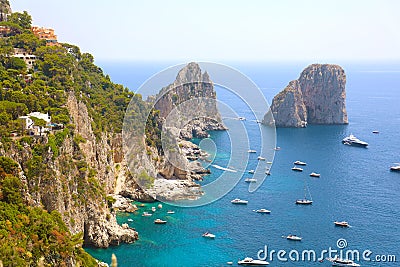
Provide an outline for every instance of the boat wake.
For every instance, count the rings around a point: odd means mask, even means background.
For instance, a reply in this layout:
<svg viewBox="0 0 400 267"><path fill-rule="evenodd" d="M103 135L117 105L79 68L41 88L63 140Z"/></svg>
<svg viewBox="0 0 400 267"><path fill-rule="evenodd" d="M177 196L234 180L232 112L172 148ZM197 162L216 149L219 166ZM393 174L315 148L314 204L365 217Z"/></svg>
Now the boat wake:
<svg viewBox="0 0 400 267"><path fill-rule="evenodd" d="M235 170L227 168L214 164L211 165L211 166L217 169L218 169L231 172L238 172Z"/></svg>

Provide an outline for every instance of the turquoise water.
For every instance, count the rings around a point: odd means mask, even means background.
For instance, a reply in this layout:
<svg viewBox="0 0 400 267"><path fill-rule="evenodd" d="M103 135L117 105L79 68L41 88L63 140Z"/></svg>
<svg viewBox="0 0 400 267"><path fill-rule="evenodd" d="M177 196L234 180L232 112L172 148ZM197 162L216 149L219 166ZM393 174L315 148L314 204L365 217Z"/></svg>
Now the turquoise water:
<svg viewBox="0 0 400 267"><path fill-rule="evenodd" d="M119 266L227 266L226 262L233 261L235 266L238 259L247 256L257 258L257 252L267 245L269 250L315 250L319 257L319 252L330 247L337 249L337 239L345 238L349 246L345 249L371 250L374 254L395 254L399 262L400 230L400 174L388 171L393 162L400 162L399 148L400 110L400 72L393 71L393 66L347 66L347 107L350 124L343 126L313 126L303 129L277 129L277 143L282 149L276 152L271 170L272 174L255 193L248 193L248 185L242 179L234 189L221 199L206 206L195 208L170 207L165 204L151 217L142 217L141 213L158 204L147 204L136 214L120 214L117 219L121 223L127 223L138 231L140 239L136 243L103 249L87 248L88 252L99 259L109 263L112 253L117 254ZM274 95L278 87L297 77L301 70L296 72L294 67L267 72L261 76L260 68L245 68L248 75L258 83L267 97ZM227 166L230 154L229 132L213 132L211 136L217 147L215 163L222 166ZM351 133L369 143L368 149L351 147L341 144L341 139ZM227 99L244 117L250 117L250 113L239 100L219 89L217 97ZM249 134L252 148L256 148L260 143L257 123L248 120L244 122ZM269 266L330 266L329 262L280 262L275 257ZM295 206L294 201L303 196L304 181L306 181L314 202L312 206ZM296 173L290 170L295 159L307 162L303 173ZM291 242L281 237L290 233L303 236L302 242ZM398 263L382 263L359 261L362 266L398 266ZM230 200L237 197L249 200L249 204L244 206L231 205ZM334 220L347 220L352 227L344 229L333 226ZM212 174L202 183L207 184L223 172L212 167ZM216 240L207 240L200 236L205 230L216 234ZM249 155L249 170L257 165L256 155ZM152 222L156 217L168 220L167 225L156 225ZM272 211L270 215L257 214L252 210L264 208ZM307 175L313 171L321 173L321 178L311 178ZM111 75L118 69L109 66L107 70ZM230 121L230 131L234 131L236 122ZM169 215L165 212L172 208L176 214ZM379 130L380 134L373 134L372 130ZM128 218L134 219L129 223Z"/></svg>

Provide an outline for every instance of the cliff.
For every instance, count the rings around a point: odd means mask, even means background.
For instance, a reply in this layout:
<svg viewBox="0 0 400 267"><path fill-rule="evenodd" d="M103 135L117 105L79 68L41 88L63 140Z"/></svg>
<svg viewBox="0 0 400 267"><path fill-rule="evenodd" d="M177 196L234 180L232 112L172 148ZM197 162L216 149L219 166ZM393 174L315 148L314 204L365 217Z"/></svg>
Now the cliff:
<svg viewBox="0 0 400 267"><path fill-rule="evenodd" d="M179 71L174 82L161 90L156 98L155 109L160 110L160 116L165 120L171 115L171 111L178 110L180 114L175 114L173 119L178 119L180 123L174 122L174 126L180 128L180 137L184 139L189 140L195 137L203 138L208 136L207 131L214 130L226 130L216 105L216 93L212 82L207 72L202 73L198 64L191 62ZM186 117L183 121L181 117Z"/></svg>
<svg viewBox="0 0 400 267"><path fill-rule="evenodd" d="M270 111L274 118L276 127L305 127L309 124L348 124L347 114L345 105L346 95L345 89L346 77L344 70L339 65L323 64L312 64L302 71L301 75L297 80L291 81L287 87L277 95L273 99ZM270 124L267 119L268 112L264 118L263 123Z"/></svg>
<svg viewBox="0 0 400 267"><path fill-rule="evenodd" d="M118 225L114 214L110 212L106 201L105 194L112 193L115 185L115 167L118 163L110 152L112 148L109 140L114 138L112 134L105 133L99 138L95 138L91 125L91 119L84 103L76 99L75 95L71 92L68 96L67 106L75 125L75 130L65 131L66 135L56 155L50 146L38 155L35 149L39 144L50 144L49 137L23 138L18 143L14 143L6 150L4 146L0 146L0 155L9 157L16 161L21 167L21 179L26 185L25 197L32 206L41 206L49 212L58 211L72 234L83 233L85 244L93 245L99 247L107 247L111 245L117 245L123 242L130 243L135 241L138 237L137 232L129 228L124 228Z"/></svg>
<svg viewBox="0 0 400 267"><path fill-rule="evenodd" d="M153 98L150 104L154 106L154 110L149 114L144 136L135 128L136 124L124 123L124 146L126 165L130 171L129 175L117 181L117 193L135 199L150 201L154 199L172 201L183 199L196 199L203 194L199 185L194 180L201 180L203 175L208 174L210 170L205 170L196 159L206 156L204 152L200 151L197 146L181 139L189 140L195 137L203 138L208 136L207 130L224 130L225 128L216 105L216 94L211 80L206 72L203 74L198 64L190 63L178 72L175 82L161 89L158 95ZM129 107L126 114L137 114L134 107ZM136 120L134 115L132 115L131 120Z"/></svg>

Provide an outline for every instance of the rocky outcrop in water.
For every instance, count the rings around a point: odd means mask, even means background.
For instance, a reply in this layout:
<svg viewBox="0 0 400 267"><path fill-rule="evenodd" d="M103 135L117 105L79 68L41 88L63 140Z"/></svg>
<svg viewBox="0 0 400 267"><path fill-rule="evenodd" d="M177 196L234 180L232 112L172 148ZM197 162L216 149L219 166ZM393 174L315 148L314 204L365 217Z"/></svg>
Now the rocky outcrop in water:
<svg viewBox="0 0 400 267"><path fill-rule="evenodd" d="M145 143L141 136L137 136L133 130L124 131L124 140L129 140L124 148L128 155L126 164L131 172L122 185L120 191L124 196L143 201L150 201L155 199L166 200L196 199L204 193L195 181L202 180L202 176L208 174L209 170L204 169L196 159L207 157L197 146L183 140L189 140L195 137L203 138L208 136L207 130L226 130L224 126L216 104L216 94L211 80L206 72L203 74L198 64L190 63L178 72L175 82L163 88L157 96L150 98L158 115L157 124L162 136L152 135L153 140ZM148 145L154 143L159 145Z"/></svg>
<svg viewBox="0 0 400 267"><path fill-rule="evenodd" d="M297 80L291 81L285 89L275 96L272 102L271 108L264 118L263 124L271 124L270 116L272 111L274 122L277 127L305 127L309 124L348 124L347 114L345 105L346 95L345 89L346 77L344 70L339 65L323 64L312 64L302 71L301 75Z"/></svg>
<svg viewBox="0 0 400 267"><path fill-rule="evenodd" d="M167 120L172 111L178 110L188 120L182 120L182 124L176 125L180 130L180 138L189 140L195 137L204 138L208 136L207 131L216 130L226 130L216 105L216 94L213 83L210 78L207 72L202 73L201 69L197 63L192 62L180 70L174 82L161 90L156 99L155 108L160 111L160 116ZM181 117L180 115L172 118Z"/></svg>

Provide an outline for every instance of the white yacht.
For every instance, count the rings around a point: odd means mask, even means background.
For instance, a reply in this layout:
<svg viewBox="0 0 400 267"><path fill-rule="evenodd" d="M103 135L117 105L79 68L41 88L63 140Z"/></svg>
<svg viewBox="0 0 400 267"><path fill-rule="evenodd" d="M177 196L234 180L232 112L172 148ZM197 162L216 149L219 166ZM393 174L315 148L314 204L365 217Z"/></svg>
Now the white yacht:
<svg viewBox="0 0 400 267"><path fill-rule="evenodd" d="M207 233L206 231L203 235L202 233L202 237L213 239L215 238L215 235L207 231Z"/></svg>
<svg viewBox="0 0 400 267"><path fill-rule="evenodd" d="M257 181L257 179L253 178L247 178L246 177L245 182L250 183L256 183Z"/></svg>
<svg viewBox="0 0 400 267"><path fill-rule="evenodd" d="M296 235L289 234L286 238L286 239L294 241L301 241L302 239L302 238Z"/></svg>
<svg viewBox="0 0 400 267"><path fill-rule="evenodd" d="M242 200L238 198L235 199L230 202L233 204L244 204L244 205L248 204L248 201L246 200Z"/></svg>
<svg viewBox="0 0 400 267"><path fill-rule="evenodd" d="M167 221L159 219L157 219L153 222L156 224L166 224L167 222Z"/></svg>
<svg viewBox="0 0 400 267"><path fill-rule="evenodd" d="M336 221L334 222L335 226L345 227L349 227L350 226L348 222L346 221Z"/></svg>
<svg viewBox="0 0 400 267"><path fill-rule="evenodd" d="M239 265L256 266L264 266L269 265L269 262L261 260L257 260L249 257L244 258L246 259L240 260L238 262Z"/></svg>
<svg viewBox="0 0 400 267"><path fill-rule="evenodd" d="M296 165L300 165L304 166L307 165L306 163L298 160L293 163Z"/></svg>
<svg viewBox="0 0 400 267"><path fill-rule="evenodd" d="M147 217L152 216L152 214L147 212L143 212L142 216Z"/></svg>
<svg viewBox="0 0 400 267"><path fill-rule="evenodd" d="M302 172L304 170L302 168L294 166L292 169L294 171Z"/></svg>
<svg viewBox="0 0 400 267"><path fill-rule="evenodd" d="M356 137L352 134L349 135L351 136L345 137L342 141L342 143L347 145L354 146L367 147L369 143L362 141Z"/></svg>
<svg viewBox="0 0 400 267"><path fill-rule="evenodd" d="M390 171L396 172L400 172L400 164L398 163L396 163L396 166L394 166L390 167Z"/></svg>
<svg viewBox="0 0 400 267"><path fill-rule="evenodd" d="M347 266L355 267L359 267L360 265L351 260L338 258L339 257L334 257L336 258L325 258L329 261L332 262L332 266L349 267Z"/></svg>
<svg viewBox="0 0 400 267"><path fill-rule="evenodd" d="M249 170L248 173L253 174L255 173L255 170Z"/></svg>
<svg viewBox="0 0 400 267"><path fill-rule="evenodd" d="M272 211L263 208L261 209L255 210L255 212L265 214L270 214L271 212Z"/></svg>
<svg viewBox="0 0 400 267"><path fill-rule="evenodd" d="M259 155L257 159L261 161L265 161L267 159L265 158L260 156Z"/></svg>
<svg viewBox="0 0 400 267"><path fill-rule="evenodd" d="M320 176L320 174L318 173L313 172L309 174L311 175L309 176L319 178Z"/></svg>
<svg viewBox="0 0 400 267"><path fill-rule="evenodd" d="M254 150L248 150L248 153L256 153L258 151Z"/></svg>
<svg viewBox="0 0 400 267"><path fill-rule="evenodd" d="M174 214L176 212L172 210L168 210L167 213L168 214Z"/></svg>

